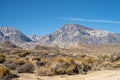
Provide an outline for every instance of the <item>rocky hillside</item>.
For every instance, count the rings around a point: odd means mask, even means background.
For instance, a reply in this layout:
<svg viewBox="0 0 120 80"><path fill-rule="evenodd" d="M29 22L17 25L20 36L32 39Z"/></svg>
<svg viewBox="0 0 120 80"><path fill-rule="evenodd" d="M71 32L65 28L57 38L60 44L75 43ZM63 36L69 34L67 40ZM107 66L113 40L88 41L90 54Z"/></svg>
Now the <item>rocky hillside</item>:
<svg viewBox="0 0 120 80"><path fill-rule="evenodd" d="M117 34L106 31L95 30L90 28L85 27L81 25L75 24L67 24L65 25L56 31L48 35L40 37L39 39L39 43L43 45L51 45L65 47L75 44L81 43L84 44L90 44L94 45L105 44L120 44L120 34Z"/></svg>
<svg viewBox="0 0 120 80"><path fill-rule="evenodd" d="M0 42L3 42L8 41L13 43L17 45L21 45L22 43L31 42L33 41L25 35L19 31L13 28L4 27L0 27Z"/></svg>
<svg viewBox="0 0 120 80"><path fill-rule="evenodd" d="M111 44L120 44L120 34L116 34L111 32L106 31L102 31L89 28L86 27L81 25L75 24L67 24L65 25L56 31L48 35L44 36L39 36L39 37L35 35L33 35L29 37L28 37L21 32L13 28L1 27L0 28L0 42L10 41L11 42L17 45L18 46L26 48L30 48L36 46L34 45L39 44L45 46L55 46L64 47L68 47L80 44L88 44L92 45Z"/></svg>

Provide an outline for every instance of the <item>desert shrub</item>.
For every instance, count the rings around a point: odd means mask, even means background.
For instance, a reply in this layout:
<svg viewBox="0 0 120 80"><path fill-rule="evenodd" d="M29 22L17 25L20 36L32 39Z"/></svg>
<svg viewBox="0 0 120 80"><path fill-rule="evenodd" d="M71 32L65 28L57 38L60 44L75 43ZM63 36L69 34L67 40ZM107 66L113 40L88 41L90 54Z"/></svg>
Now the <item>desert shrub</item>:
<svg viewBox="0 0 120 80"><path fill-rule="evenodd" d="M32 61L36 60L34 61L41 61L41 58L39 57L33 57L32 60Z"/></svg>
<svg viewBox="0 0 120 80"><path fill-rule="evenodd" d="M111 64L111 67L114 68L120 68L120 60L118 61L116 61Z"/></svg>
<svg viewBox="0 0 120 80"><path fill-rule="evenodd" d="M51 60L48 61L45 66L42 66L38 68L37 74L40 75L44 75L44 76L52 74L50 75L59 75L70 74L68 75L74 74L83 73L87 73L88 69L88 67L87 63L85 67L85 64L84 64L80 61L70 57L58 57L56 58L55 58ZM41 63L40 64L41 66Z"/></svg>
<svg viewBox="0 0 120 80"><path fill-rule="evenodd" d="M5 61L4 65L8 68L12 70L15 70L17 68L17 64L15 62L11 61Z"/></svg>
<svg viewBox="0 0 120 80"><path fill-rule="evenodd" d="M84 58L88 55L81 53L79 54L81 58Z"/></svg>
<svg viewBox="0 0 120 80"><path fill-rule="evenodd" d="M73 74L75 70L75 65L67 63L68 62L54 62L53 64L52 62L51 68L55 73L57 75L69 74Z"/></svg>
<svg viewBox="0 0 120 80"><path fill-rule="evenodd" d="M36 75L43 76L51 76L55 75L53 71L49 68L44 67L40 67L38 68L36 73L38 74Z"/></svg>
<svg viewBox="0 0 120 80"><path fill-rule="evenodd" d="M17 55L18 54L22 52L23 52L23 50L16 48L14 49L12 49L10 53L11 54Z"/></svg>
<svg viewBox="0 0 120 80"><path fill-rule="evenodd" d="M0 46L0 53L4 53L9 49L2 48Z"/></svg>
<svg viewBox="0 0 120 80"><path fill-rule="evenodd" d="M116 52L116 53L111 54L111 61L115 61L120 60L120 52Z"/></svg>
<svg viewBox="0 0 120 80"><path fill-rule="evenodd" d="M51 62L51 60L47 59L41 59L41 61L37 61L36 64L38 68L41 67L46 67L46 65L49 65L47 64Z"/></svg>
<svg viewBox="0 0 120 80"><path fill-rule="evenodd" d="M109 58L111 57L107 54L103 54L102 57L102 58L106 59L104 58Z"/></svg>
<svg viewBox="0 0 120 80"><path fill-rule="evenodd" d="M20 73L32 73L34 71L34 67L33 64L25 64L17 67L17 72Z"/></svg>
<svg viewBox="0 0 120 80"><path fill-rule="evenodd" d="M83 71L81 71L85 74L92 68L90 67L94 67L90 65L90 63L83 61L82 60Z"/></svg>
<svg viewBox="0 0 120 80"><path fill-rule="evenodd" d="M41 61L37 61L36 64L38 67L45 66L45 63Z"/></svg>
<svg viewBox="0 0 120 80"><path fill-rule="evenodd" d="M55 72L55 74L59 75L62 74L72 74L78 72L75 64L74 63L74 59L69 57L65 57L63 58L57 57L59 58L55 58L52 63L51 65L51 69Z"/></svg>
<svg viewBox="0 0 120 80"><path fill-rule="evenodd" d="M92 64L98 60L96 57L90 56L88 56L82 60L86 61L88 63Z"/></svg>
<svg viewBox="0 0 120 80"><path fill-rule="evenodd" d="M49 47L44 46L40 46L39 44L37 45L36 45L34 49L37 50L49 50Z"/></svg>
<svg viewBox="0 0 120 80"><path fill-rule="evenodd" d="M24 64L25 62L26 61L18 56L10 55L6 57L6 61L10 61L16 63L18 65Z"/></svg>
<svg viewBox="0 0 120 80"><path fill-rule="evenodd" d="M0 80L10 80L11 76L11 74L10 70L3 66L0 66Z"/></svg>
<svg viewBox="0 0 120 80"><path fill-rule="evenodd" d="M1 54L0 55L0 63L3 63L5 60L5 55Z"/></svg>
<svg viewBox="0 0 120 80"><path fill-rule="evenodd" d="M18 56L23 57L25 57L31 53L29 51L25 51L23 52L18 54Z"/></svg>
<svg viewBox="0 0 120 80"><path fill-rule="evenodd" d="M18 66L25 64L25 60L21 59L15 59L13 60L17 65Z"/></svg>
<svg viewBox="0 0 120 80"><path fill-rule="evenodd" d="M14 59L9 59L4 62L4 65L8 68L12 70L16 70L17 67L22 65L26 63L25 62L23 59L16 58L12 58Z"/></svg>
<svg viewBox="0 0 120 80"><path fill-rule="evenodd" d="M6 60L10 60L17 59L15 60L20 59L20 57L16 55L6 55Z"/></svg>
<svg viewBox="0 0 120 80"><path fill-rule="evenodd" d="M83 68L84 68L82 62L77 60L74 62L74 63L76 67L76 68L75 72L78 73L84 73Z"/></svg>
<svg viewBox="0 0 120 80"><path fill-rule="evenodd" d="M109 62L104 61L106 62L102 63L102 68L106 70L114 69L113 68L113 63Z"/></svg>
<svg viewBox="0 0 120 80"><path fill-rule="evenodd" d="M99 64L99 59L95 56L90 56L92 55L88 56L87 56L80 61L82 61L82 65L83 65L85 70L96 70L100 67L98 67L100 63Z"/></svg>

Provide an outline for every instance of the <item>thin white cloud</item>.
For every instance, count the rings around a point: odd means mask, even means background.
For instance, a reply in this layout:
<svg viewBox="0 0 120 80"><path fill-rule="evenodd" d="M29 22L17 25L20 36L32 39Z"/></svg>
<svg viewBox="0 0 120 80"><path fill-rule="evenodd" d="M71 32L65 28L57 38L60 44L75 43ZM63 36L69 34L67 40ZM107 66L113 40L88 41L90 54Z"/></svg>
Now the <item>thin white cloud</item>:
<svg viewBox="0 0 120 80"><path fill-rule="evenodd" d="M93 20L80 18L63 18L61 17L58 19L63 20L69 20L80 21L89 22L93 22L106 23L119 24L120 24L120 21L116 21L106 20Z"/></svg>

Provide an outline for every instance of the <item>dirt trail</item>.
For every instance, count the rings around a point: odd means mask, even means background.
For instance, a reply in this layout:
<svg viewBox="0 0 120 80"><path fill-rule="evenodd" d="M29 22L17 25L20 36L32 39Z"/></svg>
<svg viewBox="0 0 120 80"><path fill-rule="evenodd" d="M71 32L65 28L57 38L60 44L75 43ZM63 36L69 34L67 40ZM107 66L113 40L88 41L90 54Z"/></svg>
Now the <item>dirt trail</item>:
<svg viewBox="0 0 120 80"><path fill-rule="evenodd" d="M77 75L68 75L56 76L50 77L46 76L42 77L44 76L37 76L34 74L20 74L23 76L18 79L15 80L120 80L120 70L102 70L104 71L99 71L89 72L89 73L85 75L81 74Z"/></svg>

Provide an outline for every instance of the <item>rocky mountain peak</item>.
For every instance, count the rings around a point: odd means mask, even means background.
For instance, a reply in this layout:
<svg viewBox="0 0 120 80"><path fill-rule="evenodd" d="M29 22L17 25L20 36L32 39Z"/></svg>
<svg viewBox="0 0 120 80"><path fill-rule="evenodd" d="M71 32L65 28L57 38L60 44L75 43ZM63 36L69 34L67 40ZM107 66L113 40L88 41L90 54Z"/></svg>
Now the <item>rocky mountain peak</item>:
<svg viewBox="0 0 120 80"><path fill-rule="evenodd" d="M81 25L75 24L67 24L65 25L56 31L50 34L40 38L39 40L39 44L40 43L44 45L52 45L65 47L68 46L80 43L85 44L95 45L108 44L120 44L120 35L110 32L106 31L102 31L89 28Z"/></svg>
<svg viewBox="0 0 120 80"><path fill-rule="evenodd" d="M46 46L55 46L64 47L68 47L72 45L79 44L88 44L93 45L110 44L120 44L120 34L116 34L111 32L106 31L102 31L89 28L86 27L81 25L75 24L67 24L63 26L54 32L48 35L43 36L39 36L33 35L28 37L18 30L13 28L4 27L0 27L0 42L3 42L8 41L13 43L17 45L18 46L30 47L34 45L34 44L38 44Z"/></svg>
<svg viewBox="0 0 120 80"><path fill-rule="evenodd" d="M22 43L26 42L30 42L33 41L21 32L18 30L14 28L4 27L0 27L0 42L3 42L8 41L13 43L19 45Z"/></svg>
<svg viewBox="0 0 120 80"><path fill-rule="evenodd" d="M2 27L0 27L0 32L1 32L6 36L8 36L12 34L23 34L21 32L14 28Z"/></svg>
<svg viewBox="0 0 120 80"><path fill-rule="evenodd" d="M88 28L84 26L76 24L66 24L61 28L59 29L64 31L65 29L66 31L70 30L74 31L73 30L75 31L82 30L93 30L90 28Z"/></svg>

